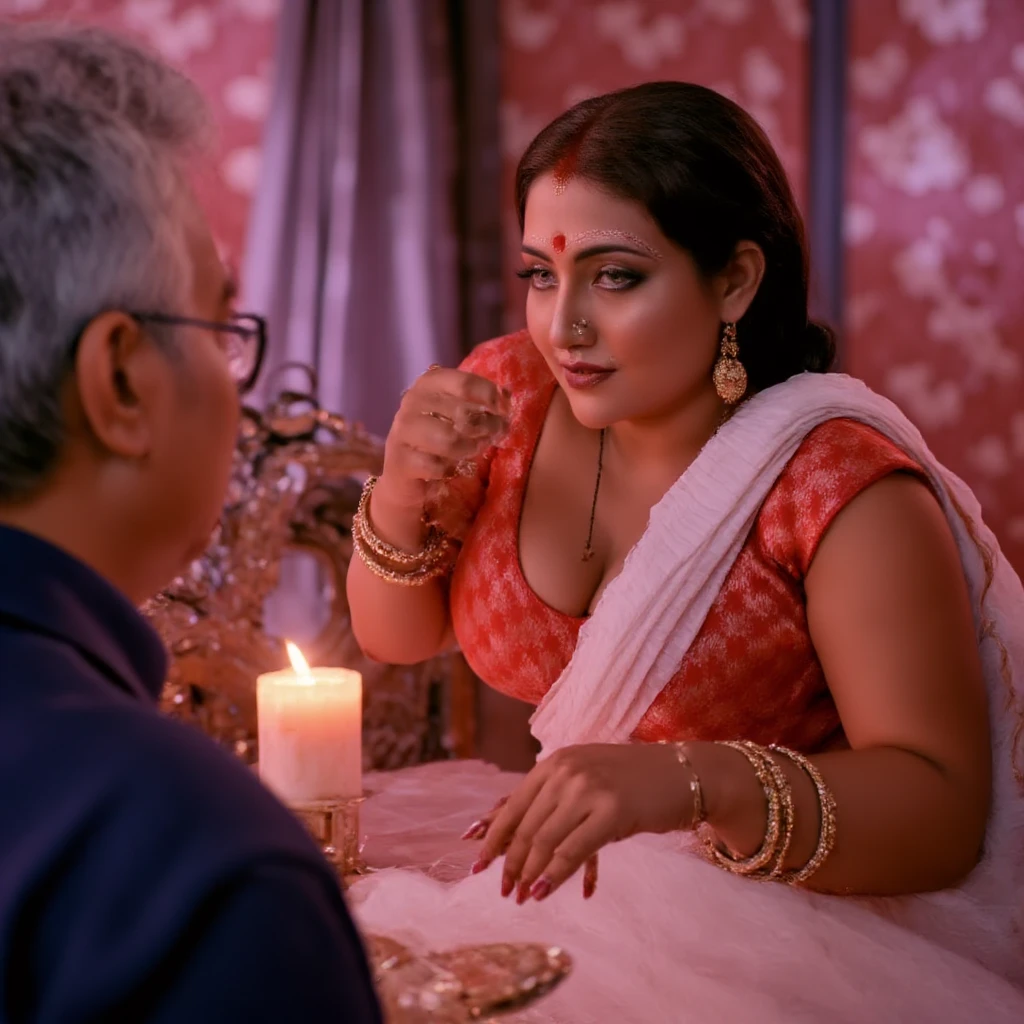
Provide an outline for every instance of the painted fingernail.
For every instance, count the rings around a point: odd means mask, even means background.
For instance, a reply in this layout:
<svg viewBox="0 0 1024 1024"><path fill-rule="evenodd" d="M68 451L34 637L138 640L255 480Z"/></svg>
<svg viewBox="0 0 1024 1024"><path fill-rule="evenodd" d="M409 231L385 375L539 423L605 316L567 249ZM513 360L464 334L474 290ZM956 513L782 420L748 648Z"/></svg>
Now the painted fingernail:
<svg viewBox="0 0 1024 1024"><path fill-rule="evenodd" d="M482 857L475 861L471 868L471 874L475 875L480 873L488 867L490 863L489 859Z"/></svg>
<svg viewBox="0 0 1024 1024"><path fill-rule="evenodd" d="M503 876L501 888L501 896L506 899L512 892L515 886L514 880L507 876Z"/></svg>
<svg viewBox="0 0 1024 1024"><path fill-rule="evenodd" d="M549 895L552 889L552 881L544 875L533 884L529 894L537 901L542 901Z"/></svg>
<svg viewBox="0 0 1024 1024"><path fill-rule="evenodd" d="M531 888L527 886L525 882L520 882L518 889L516 900L517 905L522 905L529 899L532 894Z"/></svg>
<svg viewBox="0 0 1024 1024"><path fill-rule="evenodd" d="M482 820L474 821L460 838L464 840L478 839L483 837L487 829L487 823Z"/></svg>
<svg viewBox="0 0 1024 1024"><path fill-rule="evenodd" d="M596 890L596 881L585 877L583 885L583 898L587 900L593 897Z"/></svg>

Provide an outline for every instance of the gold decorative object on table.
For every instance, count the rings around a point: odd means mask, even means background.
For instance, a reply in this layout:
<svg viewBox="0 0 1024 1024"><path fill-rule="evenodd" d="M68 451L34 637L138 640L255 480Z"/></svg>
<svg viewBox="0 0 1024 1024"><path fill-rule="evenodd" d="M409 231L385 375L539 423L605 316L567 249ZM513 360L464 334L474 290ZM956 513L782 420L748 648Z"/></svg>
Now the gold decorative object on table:
<svg viewBox="0 0 1024 1024"><path fill-rule="evenodd" d="M290 804L291 809L303 822L318 844L324 856L334 867L342 881L367 873L368 869L362 856L362 838L359 809L365 798L355 797L349 799L316 801Z"/></svg>
<svg viewBox="0 0 1024 1024"><path fill-rule="evenodd" d="M351 526L365 478L381 471L384 446L359 426L317 406L315 374L300 367L310 378L309 392L284 390L261 412L246 408L236 450L228 498L217 533L204 555L144 609L173 656L161 703L167 714L195 724L250 765L258 759L255 682L258 675L284 667L283 638L267 634L264 607L278 588L284 561L299 553L319 563L327 622L320 635L305 644L311 659L322 665L344 665L360 672L364 679L363 768L390 769L472 752L476 683L460 655L443 656L418 666L394 666L372 662L363 656L352 636L344 582L352 552Z"/></svg>
<svg viewBox="0 0 1024 1024"><path fill-rule="evenodd" d="M388 1024L458 1024L512 1012L525 1008L548 993L567 976L571 969L571 958L560 949L532 943L492 944L462 947L449 951L417 955L400 943L387 937L369 936L368 943L370 960Z"/></svg>

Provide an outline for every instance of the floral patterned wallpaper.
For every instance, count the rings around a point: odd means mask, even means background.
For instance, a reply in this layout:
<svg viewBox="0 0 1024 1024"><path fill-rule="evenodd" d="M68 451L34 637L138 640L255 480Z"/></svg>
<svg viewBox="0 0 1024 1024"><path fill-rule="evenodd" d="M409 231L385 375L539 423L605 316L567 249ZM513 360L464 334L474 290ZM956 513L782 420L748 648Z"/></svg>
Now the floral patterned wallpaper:
<svg viewBox="0 0 1024 1024"><path fill-rule="evenodd" d="M518 227L512 203L514 172L519 158L538 130L569 106L590 96L652 79L684 79L711 86L741 103L756 116L778 149L799 197L803 195L805 175L807 37L809 29L808 0L502 0L502 133L505 209L507 324L510 330L523 324L524 285L514 275L519 245Z"/></svg>
<svg viewBox="0 0 1024 1024"><path fill-rule="evenodd" d="M0 0L0 16L13 20L47 20L91 24L128 35L149 46L196 81L208 99L218 130L218 145L211 165L198 171L196 186L222 251L234 265L241 262L250 201L257 184L262 127L269 103L276 21L281 0L21 0Z"/></svg>
<svg viewBox="0 0 1024 1024"><path fill-rule="evenodd" d="M847 368L896 401L921 428L937 456L972 486L1010 559L1024 572L1024 171L1024 4L1017 0L853 0L845 235L847 246Z"/></svg>

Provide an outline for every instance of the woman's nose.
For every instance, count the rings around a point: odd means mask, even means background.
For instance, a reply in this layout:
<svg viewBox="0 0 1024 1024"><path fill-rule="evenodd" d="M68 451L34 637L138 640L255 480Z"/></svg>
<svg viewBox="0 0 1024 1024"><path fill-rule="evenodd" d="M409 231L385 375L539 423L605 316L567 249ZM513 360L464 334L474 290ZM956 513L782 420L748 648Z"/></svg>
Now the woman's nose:
<svg viewBox="0 0 1024 1024"><path fill-rule="evenodd" d="M553 346L560 349L583 348L591 347L595 341L595 332L591 321L577 312L568 309L556 312L551 325L550 340Z"/></svg>

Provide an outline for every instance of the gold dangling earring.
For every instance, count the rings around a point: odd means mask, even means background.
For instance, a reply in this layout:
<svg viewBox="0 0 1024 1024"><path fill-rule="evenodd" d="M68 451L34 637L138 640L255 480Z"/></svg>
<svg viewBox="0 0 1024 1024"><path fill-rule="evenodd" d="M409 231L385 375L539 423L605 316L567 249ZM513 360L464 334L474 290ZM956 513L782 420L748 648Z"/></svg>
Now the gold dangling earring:
<svg viewBox="0 0 1024 1024"><path fill-rule="evenodd" d="M717 394L726 405L732 406L738 403L745 395L748 385L748 379L746 371L739 359L739 350L736 338L736 323L726 323L723 328L720 353L713 372L713 380Z"/></svg>

